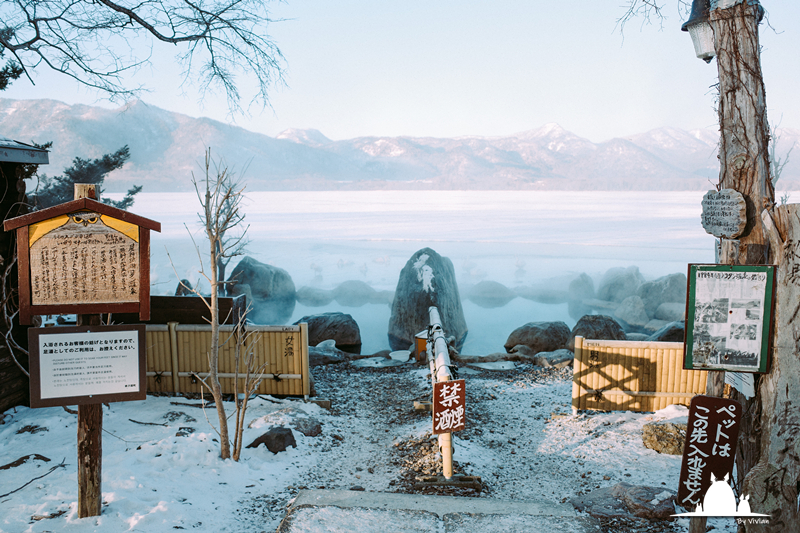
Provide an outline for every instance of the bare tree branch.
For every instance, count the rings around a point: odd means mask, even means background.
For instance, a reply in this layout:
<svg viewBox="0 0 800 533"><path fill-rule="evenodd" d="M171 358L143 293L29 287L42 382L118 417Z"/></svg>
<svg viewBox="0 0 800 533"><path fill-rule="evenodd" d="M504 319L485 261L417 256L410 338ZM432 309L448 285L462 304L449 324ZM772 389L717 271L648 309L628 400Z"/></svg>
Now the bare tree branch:
<svg viewBox="0 0 800 533"><path fill-rule="evenodd" d="M623 13L617 20L616 25L621 35L624 34L625 25L634 20L641 20L641 27L653 24L654 22L658 23L659 29L663 29L664 22L667 18L664 11L666 4L660 0L626 0L626 3L622 5ZM678 12L681 18L686 18L691 10L691 0L676 0Z"/></svg>
<svg viewBox="0 0 800 533"><path fill-rule="evenodd" d="M241 98L234 73L245 73L255 78L257 88L252 102L269 105L268 91L276 84L282 83L283 55L265 31L271 22L266 0L7 0L0 3L0 51L10 51L30 80L30 71L40 66L46 66L107 94L111 100L124 100L141 92L143 87L128 87L124 76L150 61L154 44L161 43L179 46L177 60L183 70L184 82L196 82L203 92L212 89L222 89L226 94L230 111L241 111ZM149 50L143 56L141 49Z"/></svg>

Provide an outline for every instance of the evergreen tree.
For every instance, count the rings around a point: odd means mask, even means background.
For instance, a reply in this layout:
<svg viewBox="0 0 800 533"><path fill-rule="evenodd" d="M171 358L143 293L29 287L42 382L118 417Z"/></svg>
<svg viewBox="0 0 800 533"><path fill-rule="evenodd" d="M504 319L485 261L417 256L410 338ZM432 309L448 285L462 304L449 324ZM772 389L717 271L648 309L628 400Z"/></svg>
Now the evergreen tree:
<svg viewBox="0 0 800 533"><path fill-rule="evenodd" d="M72 166L64 169L63 175L51 177L44 175L40 176L38 188L29 197L35 208L40 209L73 200L75 183L87 183L96 184L98 192L102 201L119 209L127 209L133 204L135 195L142 191L142 186L135 185L129 189L124 198L119 201L103 199L103 194L102 184L109 173L122 167L130 157L129 147L126 145L112 154L106 154L100 158L92 159L74 158Z"/></svg>

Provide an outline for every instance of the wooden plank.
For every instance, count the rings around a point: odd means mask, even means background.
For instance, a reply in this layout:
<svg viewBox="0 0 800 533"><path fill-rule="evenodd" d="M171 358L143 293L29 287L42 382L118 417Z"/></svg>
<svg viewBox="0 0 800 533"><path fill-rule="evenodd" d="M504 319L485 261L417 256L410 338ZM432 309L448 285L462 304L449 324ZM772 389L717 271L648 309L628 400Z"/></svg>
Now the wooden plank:
<svg viewBox="0 0 800 533"><path fill-rule="evenodd" d="M150 317L150 230L146 228L140 228L139 254L140 262L139 272L140 272L139 288L140 292L140 299L139 316L141 321L148 321Z"/></svg>
<svg viewBox="0 0 800 533"><path fill-rule="evenodd" d="M31 297L30 270L28 240L29 240L28 227L25 226L18 229L16 233L17 243L18 271L19 303L19 320L22 325L32 325Z"/></svg>

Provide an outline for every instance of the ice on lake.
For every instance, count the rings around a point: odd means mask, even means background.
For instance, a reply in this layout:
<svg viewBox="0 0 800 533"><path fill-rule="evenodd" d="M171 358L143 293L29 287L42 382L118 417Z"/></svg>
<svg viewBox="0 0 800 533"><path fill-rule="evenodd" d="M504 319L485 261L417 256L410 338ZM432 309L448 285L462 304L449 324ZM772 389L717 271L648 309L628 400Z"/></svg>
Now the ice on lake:
<svg viewBox="0 0 800 533"><path fill-rule="evenodd" d="M601 275L612 267L637 265L647 280L687 270L687 264L714 262L714 238L704 232L700 222L702 192L421 191L282 191L248 193L244 206L249 239L246 253L259 261L283 268L291 275L297 288L308 286L331 290L346 280L362 280L377 290L395 290L401 268L415 251L428 246L453 260L461 293L481 280L493 280L511 288L522 285L565 288L569 281L583 271L594 278L596 287ZM191 239L198 245L208 269L206 238L198 221L199 202L195 193L141 193L130 211L161 222L163 232L151 234L152 294L174 294L179 277L195 282L201 279L199 258ZM567 313L567 304L547 305L516 297L503 307L487 310L463 298L464 313L470 331L462 351L471 355L501 351L510 331L529 321L563 320L571 327L576 323ZM390 307L379 303L347 308L335 302L322 307L296 305L291 322L307 315L333 311L349 312L360 325L364 354L388 348L387 330Z"/></svg>

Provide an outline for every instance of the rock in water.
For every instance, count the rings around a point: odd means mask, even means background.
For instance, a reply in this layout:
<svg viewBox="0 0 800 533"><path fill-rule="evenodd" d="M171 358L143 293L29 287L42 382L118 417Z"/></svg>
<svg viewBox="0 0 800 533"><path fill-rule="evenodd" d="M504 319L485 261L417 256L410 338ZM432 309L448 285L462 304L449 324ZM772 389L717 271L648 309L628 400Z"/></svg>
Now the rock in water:
<svg viewBox="0 0 800 533"><path fill-rule="evenodd" d="M307 322L308 326L308 340L309 346L315 346L326 340L334 340L337 348L343 351L355 354L360 354L362 341L360 335L360 330L358 325L351 315L338 312L331 312L315 315L305 316L295 323Z"/></svg>
<svg viewBox="0 0 800 533"><path fill-rule="evenodd" d="M644 278L641 274L637 266L632 266L626 269L619 267L609 269L604 275L600 283L600 287L597 292L597 299L615 302L621 302L628 297L636 294L639 288L644 282Z"/></svg>
<svg viewBox="0 0 800 533"><path fill-rule="evenodd" d="M671 342L684 342L685 325L684 321L674 321L676 322L671 322L665 325L654 333L648 338L648 341Z"/></svg>
<svg viewBox="0 0 800 533"><path fill-rule="evenodd" d="M595 298L595 292L593 280L585 273L582 274L570 282L568 291L569 295L568 311L571 318L576 320L585 315L590 315L593 309L582 302L585 300Z"/></svg>
<svg viewBox="0 0 800 533"><path fill-rule="evenodd" d="M441 256L429 247L415 252L401 271L392 306L388 334L391 350L408 349L413 343L414 335L427 329L429 321L428 307L434 306L438 308L445 334L456 338L456 348L460 350L466 338L468 331L462 307L455 275L455 269L450 259Z"/></svg>
<svg viewBox="0 0 800 533"><path fill-rule="evenodd" d="M547 352L552 352L564 348L569 340L570 330L564 322L559 321L557 322L534 322L528 323L514 330L509 336L505 346L506 351L509 352L516 346L522 344L531 348L532 353Z"/></svg>
<svg viewBox="0 0 800 533"><path fill-rule="evenodd" d="M483 280L470 289L467 294L468 299L479 306L485 308L495 308L504 306L517 295L503 284L493 281L489 281Z"/></svg>
<svg viewBox="0 0 800 533"><path fill-rule="evenodd" d="M686 275L681 273L676 273L643 283L637 290L637 295L642 299L647 313L651 318L656 317L656 312L660 305L664 303L668 303L685 304L687 285Z"/></svg>
<svg viewBox="0 0 800 533"><path fill-rule="evenodd" d="M585 339L602 340L627 340L626 334L619 323L612 317L605 315L585 315L579 319L570 334L570 338L567 348L574 351L574 340L576 336L581 336Z"/></svg>
<svg viewBox="0 0 800 533"><path fill-rule="evenodd" d="M290 319L295 307L295 286L290 275L283 269L262 263L246 255L236 266L228 279L231 284L229 288L229 294L236 296L246 293L248 305L252 303L252 309L248 314L248 318L258 324L284 324Z"/></svg>

